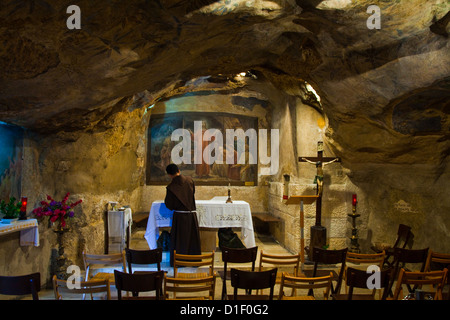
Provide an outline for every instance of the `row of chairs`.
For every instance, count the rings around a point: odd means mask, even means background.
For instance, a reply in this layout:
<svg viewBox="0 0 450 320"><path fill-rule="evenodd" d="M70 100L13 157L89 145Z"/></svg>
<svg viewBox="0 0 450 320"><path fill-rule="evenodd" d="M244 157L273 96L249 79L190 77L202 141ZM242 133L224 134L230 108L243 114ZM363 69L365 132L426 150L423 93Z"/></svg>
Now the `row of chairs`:
<svg viewBox="0 0 450 320"><path fill-rule="evenodd" d="M176 299L178 293L178 299L180 293L186 293L190 299L212 299L214 296L216 276L214 273L214 252L200 255L186 255L174 253L174 264L173 277L167 276L166 272L161 270L162 256L162 248L151 250L135 250L127 248L124 252L115 254L99 255L88 254L83 252L83 257L86 273L85 278L85 282L94 281L106 281L117 288L118 296L119 299L146 299L149 297L138 297L139 292L156 291L156 296L151 299ZM96 266L113 266L122 265L122 272L114 269L114 273L100 272L91 275L92 268ZM133 271L133 265L149 265L152 264L157 264L157 271L153 272L143 271ZM182 267L201 268L207 266L206 272L180 272ZM126 296L122 296L122 291L132 292L132 297ZM207 293L200 296L194 296L193 293L203 293Z"/></svg>
<svg viewBox="0 0 450 320"><path fill-rule="evenodd" d="M367 279L372 275L354 268L346 267L351 263L355 265L375 265L382 269L385 261L385 256L384 252L376 254L358 254L349 252L345 249L339 250L326 250L314 247L315 264L313 270L300 271L300 255L272 255L261 251L260 255L258 272L262 272L266 267L291 268L285 272L280 272L276 269L269 270L266 274L260 273L251 275L241 270L228 270L228 263L251 263L251 272L255 272L255 265L258 252L258 248L240 249L222 248L222 259L224 263L224 270L218 272L223 282L221 299L235 298L237 288L247 289L246 293L250 293L249 289L263 289L252 287L252 282L269 287L273 280L268 275L275 275L275 283L281 284L279 298L285 297L283 287L290 287L292 291L310 286L308 296L301 298L314 299L313 289L325 288L324 295L325 300L331 294L334 299L370 299L374 297L375 290L370 295L353 295L353 288L358 287L367 288ZM384 295L379 297L384 300L388 293L392 294L393 281L400 272L405 263L423 263L420 272L431 271L432 263L450 261L450 256L432 252L427 249L415 250L396 248L394 256L396 261L395 268L381 271L381 288L385 288ZM174 278L194 278L199 279L216 276L214 269L214 253L197 256L175 254ZM161 262L162 252L157 250L145 251L127 250L126 254L129 268L132 273L132 263L141 263L148 264ZM178 267L197 267L208 266L207 272L179 273ZM318 265L340 264L342 265L338 273L333 270L319 270ZM235 290L233 296L228 296L226 283L229 278ZM344 295L340 294L341 281L346 279L346 291ZM414 276L406 271L401 276L406 279L409 275ZM249 277L258 277L258 281L253 280L245 281ZM401 286L397 287L395 293L401 294ZM434 277L439 276L435 273L430 275ZM271 291L269 297L274 296ZM329 282L330 288L326 289ZM245 298L251 298L247 294ZM336 282L335 287L332 281Z"/></svg>
<svg viewBox="0 0 450 320"><path fill-rule="evenodd" d="M411 294L411 284L414 283L416 287L428 284L434 286L433 299L442 299L442 290L444 285L450 283L446 270L450 265L450 255L434 252L427 249L417 250L394 248L394 261L388 269L382 269L386 262L386 256L384 252L372 254L363 254L348 252L347 248L339 250L327 250L313 247L314 266L312 270L299 271L299 264L292 261L285 260L286 264L293 263L294 268L291 274L283 272L279 277L280 281L279 299L314 299L313 289L325 288L324 299L328 299L329 295L336 300L375 299L375 290L368 294L353 294L354 288L365 289L373 274L367 272L367 267L371 265L377 266L380 273L378 288L383 289L383 296L379 289L380 299L403 297L403 285L406 284ZM263 262L282 264L275 256L268 256L261 252L259 272ZM412 264L421 263L420 272L412 272L406 269L406 264ZM332 265L341 264L337 273L335 269L327 270L319 269L319 266ZM308 289L308 296L295 296L294 289ZM251 251L251 249L224 249L225 256L231 252L235 255L240 251ZM292 288L291 297L285 296L284 288ZM341 283L345 280L345 294L341 294ZM392 289L395 281L397 285L393 293ZM226 261L223 268L226 272ZM233 262L240 262L236 258ZM254 257L254 253L248 256Z"/></svg>
<svg viewBox="0 0 450 320"><path fill-rule="evenodd" d="M211 276L206 278L190 279L177 278L167 277L164 271L142 272L136 272L132 274L126 273L114 269L114 281L112 284L109 279L99 280L90 280L81 282L78 288L69 288L67 280L61 280L53 276L53 286L56 300L63 300L64 295L83 295L90 294L93 298L93 294L100 293L106 294L106 300L111 300L111 292L110 288L113 284L117 290L117 296L118 300L170 300L177 299L176 293L201 294L194 296L190 295L186 296L178 297L178 299L187 299L191 300L208 299L212 299L214 292L215 278ZM154 295L138 295L141 293L147 293L155 291ZM122 295L124 290L127 295Z"/></svg>
<svg viewBox="0 0 450 320"><path fill-rule="evenodd" d="M254 271L258 247L246 249L238 249L222 248L222 258L224 262L224 270L218 272L223 281L222 298L238 298L237 289L246 289L245 298L249 298L250 289L258 289L270 288L269 296L257 296L257 298L273 298L273 285L280 283L279 299L294 298L297 289L309 289L306 299L313 299L315 289L324 288L324 298L327 299L330 295L335 299L354 299L362 297L353 294L353 288L358 287L367 288L367 280L371 275L364 270L349 267L350 263L356 265L369 264L383 266L384 254L356 254L343 250L326 250L314 248L315 264L313 270L300 271L299 255L282 256L267 254L261 251L258 271ZM216 274L214 270L214 253L197 256L175 254L174 277L169 277L161 270L162 250L128 250L123 254L97 255L83 254L86 271L85 281L81 283L81 294L93 293L98 287L115 284L118 289L132 292L134 297L143 288L131 288L126 286L131 280L130 275L139 284L150 282L158 289L158 297L169 298L170 291L176 299L176 291L184 286L192 288L183 290L192 291L195 286L208 288L208 298L213 299ZM414 279L419 280L414 285L423 285L425 280L432 278L438 283L437 278L449 282L445 272L431 272L435 269L443 269L450 264L450 255L437 253L427 249L415 250L396 248L394 255L395 266L381 273L381 286L384 290L382 300L389 294L396 299L403 295L402 282L407 283L409 292ZM17 277L0 277L0 293L19 295L31 293L36 300L40 286L40 274ZM93 264L107 265L121 263L123 272L117 271L111 274L101 272L91 277L90 271ZM133 264L152 264L157 263L158 272L151 273L144 271L133 271ZM228 269L228 263L247 263L251 263L251 270ZM339 272L318 269L319 264L342 264ZM405 263L422 263L419 273L413 273L405 269ZM235 291L232 296L227 296L226 283L229 278ZM435 299L442 298L442 285L436 285ZM346 295L340 295L341 281L346 279ZM195 267L196 272L180 272L179 267ZM63 285L54 278L54 284L60 291L64 291ZM208 266L206 272L198 272L197 268ZM284 289L291 288L291 295L286 297ZM292 272L279 271L287 267L292 267ZM396 289L392 293L392 287L395 279L397 279ZM59 299L62 294L55 289L55 297ZM138 277L147 275L150 280L144 281ZM279 267L267 269L266 265ZM127 261L129 273L125 273ZM363 298L373 298L373 294ZM70 293L76 293L73 288ZM334 287L332 281L337 282Z"/></svg>

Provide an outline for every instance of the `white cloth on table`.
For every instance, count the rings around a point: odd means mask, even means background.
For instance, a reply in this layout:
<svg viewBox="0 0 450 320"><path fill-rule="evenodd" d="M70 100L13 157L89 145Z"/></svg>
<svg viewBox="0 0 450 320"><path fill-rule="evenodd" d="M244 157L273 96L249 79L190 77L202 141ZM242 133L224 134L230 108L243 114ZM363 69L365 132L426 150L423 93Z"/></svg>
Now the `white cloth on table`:
<svg viewBox="0 0 450 320"><path fill-rule="evenodd" d="M20 245L23 246L29 246L33 245L33 246L37 247L40 245L39 240L39 234L38 229L37 227L34 227L26 229L20 231Z"/></svg>
<svg viewBox="0 0 450 320"><path fill-rule="evenodd" d="M37 247L40 245L39 241L39 237L38 224L37 219L28 219L26 220L20 220L14 221L9 224L0 224L0 235L18 231L20 231L20 246L33 246Z"/></svg>
<svg viewBox="0 0 450 320"><path fill-rule="evenodd" d="M125 247L125 242L128 228L129 234L131 234L132 217L132 213L130 208L126 208L125 211L108 211L108 253L119 253L123 251Z"/></svg>
<svg viewBox="0 0 450 320"><path fill-rule="evenodd" d="M244 201L233 201L233 203L227 203L221 199L213 199L211 200L196 200L196 208L199 227L210 228L220 228L237 227L241 228L241 239L247 248L254 247L255 243L254 232L252 218L249 204ZM151 250L157 248L156 240L159 236L159 227L170 227L172 223L172 218L173 212L166 207L163 201L154 201L152 205L149 216L145 237Z"/></svg>

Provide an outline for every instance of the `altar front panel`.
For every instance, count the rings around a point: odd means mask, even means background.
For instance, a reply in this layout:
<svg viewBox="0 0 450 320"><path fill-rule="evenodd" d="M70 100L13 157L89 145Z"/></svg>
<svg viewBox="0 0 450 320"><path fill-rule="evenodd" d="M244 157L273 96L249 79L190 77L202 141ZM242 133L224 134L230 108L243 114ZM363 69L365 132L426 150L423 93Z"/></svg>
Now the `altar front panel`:
<svg viewBox="0 0 450 320"><path fill-rule="evenodd" d="M241 228L241 239L247 248L255 246L255 242L252 218L249 204L244 201L233 201L233 203L227 203L222 200L216 200L196 200L197 216L199 223L199 227L204 228L221 228L236 227ZM150 249L155 249L160 227L171 227L173 212L167 208L162 200L154 201L150 211L145 238L149 245Z"/></svg>

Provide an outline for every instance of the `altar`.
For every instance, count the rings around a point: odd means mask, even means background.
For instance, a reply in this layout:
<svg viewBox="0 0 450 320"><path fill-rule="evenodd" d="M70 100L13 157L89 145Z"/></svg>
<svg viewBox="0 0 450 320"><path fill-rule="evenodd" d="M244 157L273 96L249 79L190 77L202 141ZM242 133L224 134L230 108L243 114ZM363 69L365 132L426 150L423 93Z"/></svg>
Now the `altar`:
<svg viewBox="0 0 450 320"><path fill-rule="evenodd" d="M250 207L247 202L234 200L232 203L226 203L226 196L224 201L221 196L210 200L196 200L197 216L202 237L202 229L213 229L233 227L241 228L241 240L247 248L255 247L255 239L252 219ZM168 209L162 200L158 200L153 202L150 210L145 237L151 250L157 248L157 240L159 236L159 227L170 227L172 224L173 211Z"/></svg>
<svg viewBox="0 0 450 320"><path fill-rule="evenodd" d="M5 235L14 232L20 232L20 246L32 246L39 247L39 237L38 224L37 219L28 219L26 220L17 220L7 224L4 223L0 223L0 235Z"/></svg>

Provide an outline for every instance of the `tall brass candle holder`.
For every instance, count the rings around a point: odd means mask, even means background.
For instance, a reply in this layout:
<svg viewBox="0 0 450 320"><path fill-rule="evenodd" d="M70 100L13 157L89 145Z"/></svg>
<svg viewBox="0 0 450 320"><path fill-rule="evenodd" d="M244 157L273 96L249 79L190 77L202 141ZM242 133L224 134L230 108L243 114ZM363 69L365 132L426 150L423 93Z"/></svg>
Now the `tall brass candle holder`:
<svg viewBox="0 0 450 320"><path fill-rule="evenodd" d="M227 198L226 203L232 203L231 196L230 184L229 182L228 189L228 200Z"/></svg>
<svg viewBox="0 0 450 320"><path fill-rule="evenodd" d="M358 242L358 237L356 225L356 218L361 216L359 215L361 214L356 214L356 206L357 202L356 198L356 194L353 194L352 203L352 214L348 214L348 216L352 218L352 234L350 239L351 241L351 247L350 245L349 251L355 253L360 253L360 246Z"/></svg>

